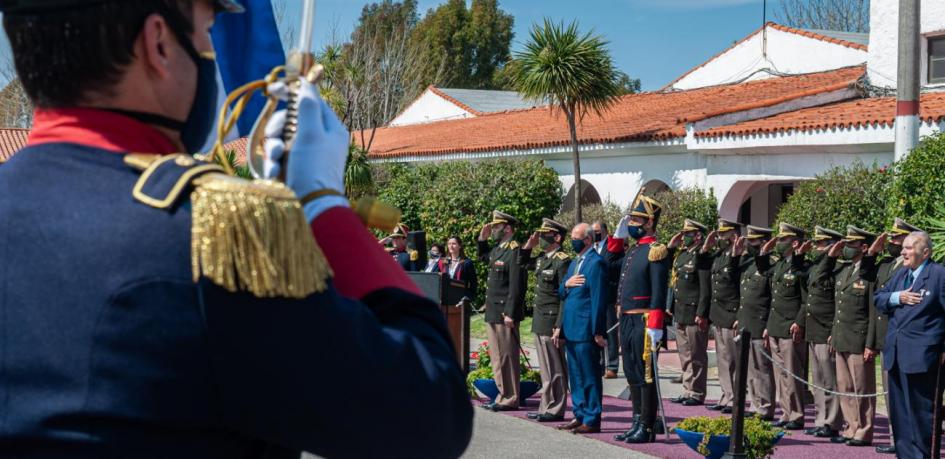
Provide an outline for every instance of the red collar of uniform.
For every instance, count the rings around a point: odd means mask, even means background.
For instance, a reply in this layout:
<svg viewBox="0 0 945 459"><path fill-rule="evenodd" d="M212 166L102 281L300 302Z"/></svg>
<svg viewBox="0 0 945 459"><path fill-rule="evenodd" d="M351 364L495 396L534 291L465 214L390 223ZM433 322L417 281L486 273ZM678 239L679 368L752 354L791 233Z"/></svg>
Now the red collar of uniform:
<svg viewBox="0 0 945 459"><path fill-rule="evenodd" d="M640 244L650 244L656 242L656 237L654 236L646 236L641 238L638 242Z"/></svg>
<svg viewBox="0 0 945 459"><path fill-rule="evenodd" d="M131 152L165 154L180 152L167 137L155 128L127 116L106 110L90 108L57 108L53 109L35 109L33 124L26 146L50 143L71 143L121 153Z"/></svg>

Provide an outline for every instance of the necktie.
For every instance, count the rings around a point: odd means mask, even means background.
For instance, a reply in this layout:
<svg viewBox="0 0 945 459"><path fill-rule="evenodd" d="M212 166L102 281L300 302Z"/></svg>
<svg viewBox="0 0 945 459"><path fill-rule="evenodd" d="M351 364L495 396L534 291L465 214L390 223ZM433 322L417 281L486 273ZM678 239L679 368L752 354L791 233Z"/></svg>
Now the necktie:
<svg viewBox="0 0 945 459"><path fill-rule="evenodd" d="M903 287L907 290L911 287L914 279L912 272L909 272L905 280L905 287Z"/></svg>

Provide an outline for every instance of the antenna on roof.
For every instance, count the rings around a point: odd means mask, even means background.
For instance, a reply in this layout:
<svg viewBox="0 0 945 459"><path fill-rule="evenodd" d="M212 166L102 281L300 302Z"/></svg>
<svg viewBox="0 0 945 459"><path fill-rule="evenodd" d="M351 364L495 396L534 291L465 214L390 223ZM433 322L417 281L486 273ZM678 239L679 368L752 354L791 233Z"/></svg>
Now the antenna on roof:
<svg viewBox="0 0 945 459"><path fill-rule="evenodd" d="M763 47L762 51L764 60L767 60L767 25L766 14L767 10L766 6L767 0L763 0L763 16L762 29L763 35Z"/></svg>

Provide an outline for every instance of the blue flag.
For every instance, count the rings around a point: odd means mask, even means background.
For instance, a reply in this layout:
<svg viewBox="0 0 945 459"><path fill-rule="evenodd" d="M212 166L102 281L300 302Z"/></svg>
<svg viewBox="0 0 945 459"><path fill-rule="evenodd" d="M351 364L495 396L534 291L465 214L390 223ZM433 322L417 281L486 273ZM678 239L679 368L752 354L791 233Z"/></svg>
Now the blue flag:
<svg viewBox="0 0 945 459"><path fill-rule="evenodd" d="M272 7L271 0L241 0L246 12L239 14L222 14L218 16L211 34L217 57L217 62L224 91L228 93L248 82L264 78L275 67L285 63L285 54ZM248 104L238 122L237 127L240 136L248 135L265 102L262 96L256 94Z"/></svg>

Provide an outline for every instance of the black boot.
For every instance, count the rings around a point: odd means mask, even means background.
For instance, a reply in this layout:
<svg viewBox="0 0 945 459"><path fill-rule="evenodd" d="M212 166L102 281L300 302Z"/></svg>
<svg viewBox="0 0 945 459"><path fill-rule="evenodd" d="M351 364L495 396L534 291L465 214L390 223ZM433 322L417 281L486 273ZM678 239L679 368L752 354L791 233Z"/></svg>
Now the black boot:
<svg viewBox="0 0 945 459"><path fill-rule="evenodd" d="M637 421L639 420L635 418L633 423L630 429L621 434L615 435L614 438L617 441L627 441L627 439L636 435L638 430L642 429L642 424Z"/></svg>
<svg viewBox="0 0 945 459"><path fill-rule="evenodd" d="M632 432L624 441L631 444L648 443L655 441L655 433L653 428L645 425L642 422L638 424L638 429Z"/></svg>

